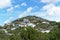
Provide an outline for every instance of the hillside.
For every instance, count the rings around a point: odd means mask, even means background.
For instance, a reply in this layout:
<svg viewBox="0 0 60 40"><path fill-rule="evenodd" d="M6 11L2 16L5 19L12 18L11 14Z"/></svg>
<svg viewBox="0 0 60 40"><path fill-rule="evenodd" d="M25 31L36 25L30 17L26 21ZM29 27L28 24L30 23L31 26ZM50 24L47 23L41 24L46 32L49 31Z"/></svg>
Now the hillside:
<svg viewBox="0 0 60 40"><path fill-rule="evenodd" d="M19 24L23 22L24 20L34 24L36 25L36 28L44 28L49 29L56 26L56 22L55 21L51 21L44 19L40 17L34 16L25 16L27 17L19 18L17 19L12 22L12 23L17 24Z"/></svg>
<svg viewBox="0 0 60 40"><path fill-rule="evenodd" d="M57 23L54 21L50 21L39 17L33 16L26 16L28 17L19 18L15 20L10 23L4 25L2 29L0 26L0 40L58 40L59 39L60 40L60 24L59 22L57 26Z"/></svg>
<svg viewBox="0 0 60 40"><path fill-rule="evenodd" d="M24 19L28 19L29 21L34 23L34 21L38 22L47 21L48 21L48 20L35 16L27 16L25 17L16 19L16 20L11 23L20 22L24 20Z"/></svg>

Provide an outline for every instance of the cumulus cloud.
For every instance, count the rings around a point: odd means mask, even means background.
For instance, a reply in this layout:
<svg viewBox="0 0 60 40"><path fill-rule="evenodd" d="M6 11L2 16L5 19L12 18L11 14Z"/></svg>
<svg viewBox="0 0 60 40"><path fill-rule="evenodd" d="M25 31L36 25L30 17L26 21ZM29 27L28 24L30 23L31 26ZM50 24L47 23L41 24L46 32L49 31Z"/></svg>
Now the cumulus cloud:
<svg viewBox="0 0 60 40"><path fill-rule="evenodd" d="M15 5L13 8L11 5L11 7L6 10L8 11L6 12L11 13L15 10L13 9L19 8L19 5Z"/></svg>
<svg viewBox="0 0 60 40"><path fill-rule="evenodd" d="M25 2L20 5L22 6L27 6L27 4Z"/></svg>
<svg viewBox="0 0 60 40"><path fill-rule="evenodd" d="M0 9L11 6L11 0L0 0Z"/></svg>
<svg viewBox="0 0 60 40"><path fill-rule="evenodd" d="M8 9L7 10L8 13L12 13L14 8L12 7L11 7Z"/></svg>
<svg viewBox="0 0 60 40"><path fill-rule="evenodd" d="M12 17L8 18L5 22L4 20L4 24L6 24L10 23L10 20L14 18Z"/></svg>
<svg viewBox="0 0 60 40"><path fill-rule="evenodd" d="M55 21L59 21L60 19L59 18L60 17L60 7L53 4L47 4L47 5L45 5L42 9L44 12L48 17L45 17L50 20L55 20ZM48 18L49 17L49 18Z"/></svg>
<svg viewBox="0 0 60 40"><path fill-rule="evenodd" d="M31 12L33 8L32 7L28 7L30 8L26 8L28 9L24 11L24 12L19 15L19 19L20 18Z"/></svg>
<svg viewBox="0 0 60 40"><path fill-rule="evenodd" d="M36 3L40 3L40 0L30 0Z"/></svg>
<svg viewBox="0 0 60 40"><path fill-rule="evenodd" d="M18 8L22 6L26 6L28 5L24 2L20 5L11 6L7 9L7 13L11 13L10 14L14 11L14 9Z"/></svg>
<svg viewBox="0 0 60 40"><path fill-rule="evenodd" d="M45 6L41 9L45 10L46 13L50 16L59 16L60 14L60 7L58 6L52 5L54 4L50 4Z"/></svg>
<svg viewBox="0 0 60 40"><path fill-rule="evenodd" d="M15 8L19 8L20 5L15 5L14 9Z"/></svg>
<svg viewBox="0 0 60 40"><path fill-rule="evenodd" d="M41 17L43 17L47 15L43 12L35 12L37 13L33 15Z"/></svg>
<svg viewBox="0 0 60 40"><path fill-rule="evenodd" d="M52 18L48 20L53 21L60 22L60 19L52 19Z"/></svg>
<svg viewBox="0 0 60 40"><path fill-rule="evenodd" d="M3 23L5 24L6 23L10 23L10 20L7 20Z"/></svg>
<svg viewBox="0 0 60 40"><path fill-rule="evenodd" d="M60 1L60 0L41 0L41 2L46 3L55 3Z"/></svg>
<svg viewBox="0 0 60 40"><path fill-rule="evenodd" d="M60 2L60 0L41 0L41 2L46 3L48 3L44 6L43 7L42 9L47 16L47 17L44 18L51 20L56 21L58 21L56 22L60 21L59 16L60 18L60 6L56 6L55 4L59 2Z"/></svg>

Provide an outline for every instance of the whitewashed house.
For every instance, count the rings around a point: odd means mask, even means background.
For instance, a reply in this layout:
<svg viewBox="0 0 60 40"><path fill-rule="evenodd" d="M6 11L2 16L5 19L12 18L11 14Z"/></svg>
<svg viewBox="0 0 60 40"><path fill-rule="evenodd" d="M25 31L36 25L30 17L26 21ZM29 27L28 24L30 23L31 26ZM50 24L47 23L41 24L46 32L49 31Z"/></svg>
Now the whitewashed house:
<svg viewBox="0 0 60 40"><path fill-rule="evenodd" d="M36 25L32 23L28 23L28 26L35 27Z"/></svg>
<svg viewBox="0 0 60 40"><path fill-rule="evenodd" d="M37 26L35 24L31 23L30 22L28 19L24 19L22 22L15 24L13 24L13 26L18 27L25 27L29 26L33 27ZM12 28L12 30L13 30L13 29Z"/></svg>
<svg viewBox="0 0 60 40"><path fill-rule="evenodd" d="M44 23L49 24L49 22L42 21L44 22L41 23Z"/></svg>
<svg viewBox="0 0 60 40"><path fill-rule="evenodd" d="M15 26L15 24L11 24L14 26Z"/></svg>
<svg viewBox="0 0 60 40"><path fill-rule="evenodd" d="M39 29L35 29L42 32L43 33L49 33L51 31L46 29L40 28Z"/></svg>
<svg viewBox="0 0 60 40"><path fill-rule="evenodd" d="M9 32L5 29L1 29L6 33L7 33Z"/></svg>
<svg viewBox="0 0 60 40"><path fill-rule="evenodd" d="M49 33L51 31L49 30L41 30L42 33Z"/></svg>
<svg viewBox="0 0 60 40"><path fill-rule="evenodd" d="M15 30L17 28L11 28L11 30Z"/></svg>
<svg viewBox="0 0 60 40"><path fill-rule="evenodd" d="M24 18L23 23L27 23L26 24L31 22L27 19L25 19Z"/></svg>

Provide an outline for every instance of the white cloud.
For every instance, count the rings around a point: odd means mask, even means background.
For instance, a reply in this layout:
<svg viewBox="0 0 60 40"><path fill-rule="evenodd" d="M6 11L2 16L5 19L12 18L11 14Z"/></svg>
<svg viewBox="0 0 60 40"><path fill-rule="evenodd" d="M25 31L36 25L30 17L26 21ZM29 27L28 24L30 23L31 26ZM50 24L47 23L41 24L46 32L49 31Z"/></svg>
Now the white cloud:
<svg viewBox="0 0 60 40"><path fill-rule="evenodd" d="M8 13L12 13L14 8L12 7L11 7L8 9L7 10Z"/></svg>
<svg viewBox="0 0 60 40"><path fill-rule="evenodd" d="M60 2L60 0L41 0L41 2L46 3L48 4L44 6L43 6L42 10L46 13L47 16L45 18L50 20L57 21L57 22L60 21L60 6L57 6L54 4Z"/></svg>
<svg viewBox="0 0 60 40"><path fill-rule="evenodd" d="M33 9L34 10L40 9L39 8L38 6L34 6Z"/></svg>
<svg viewBox="0 0 60 40"><path fill-rule="evenodd" d="M53 17L45 18L52 21L60 22L60 17L57 16L57 18L54 17L52 18Z"/></svg>
<svg viewBox="0 0 60 40"><path fill-rule="evenodd" d="M22 13L19 15L19 19L20 18L31 12L33 9L32 7L28 7L30 8L26 8L28 9L26 10Z"/></svg>
<svg viewBox="0 0 60 40"><path fill-rule="evenodd" d="M45 10L48 15L51 16L59 16L60 14L60 7L56 6L52 4L50 4L45 6L44 5L43 10Z"/></svg>
<svg viewBox="0 0 60 40"><path fill-rule="evenodd" d="M9 19L9 20L13 19L12 15Z"/></svg>
<svg viewBox="0 0 60 40"><path fill-rule="evenodd" d="M18 8L19 6L20 5L15 5L14 9L15 8Z"/></svg>
<svg viewBox="0 0 60 40"><path fill-rule="evenodd" d="M6 24L10 23L10 20L14 18L12 17L8 18L5 22L4 20L4 24Z"/></svg>
<svg viewBox="0 0 60 40"><path fill-rule="evenodd" d="M48 20L53 21L60 22L60 19L50 19Z"/></svg>
<svg viewBox="0 0 60 40"><path fill-rule="evenodd" d="M22 6L27 6L27 4L25 2L20 5Z"/></svg>
<svg viewBox="0 0 60 40"><path fill-rule="evenodd" d="M56 5L50 4L46 4L48 5L43 6L43 10L46 10L51 8L55 6Z"/></svg>
<svg viewBox="0 0 60 40"><path fill-rule="evenodd" d="M32 12L31 15L39 16L37 17L43 17L47 15L43 12L34 12L34 14Z"/></svg>
<svg viewBox="0 0 60 40"><path fill-rule="evenodd" d="M11 6L11 0L0 0L0 9Z"/></svg>
<svg viewBox="0 0 60 40"><path fill-rule="evenodd" d="M60 7L58 6L53 5L55 4L48 4L46 5L41 9L45 12L43 13L46 13L47 17L46 18L50 20L59 21L60 20L59 16L60 18Z"/></svg>
<svg viewBox="0 0 60 40"><path fill-rule="evenodd" d="M41 2L46 3L55 3L60 1L60 0L41 0Z"/></svg>
<svg viewBox="0 0 60 40"><path fill-rule="evenodd" d="M5 24L10 23L10 20L7 20L3 23Z"/></svg>
<svg viewBox="0 0 60 40"><path fill-rule="evenodd" d="M11 7L7 9L8 14L9 13L12 13L13 12L15 8L19 8L19 5L15 5L13 8L11 5Z"/></svg>

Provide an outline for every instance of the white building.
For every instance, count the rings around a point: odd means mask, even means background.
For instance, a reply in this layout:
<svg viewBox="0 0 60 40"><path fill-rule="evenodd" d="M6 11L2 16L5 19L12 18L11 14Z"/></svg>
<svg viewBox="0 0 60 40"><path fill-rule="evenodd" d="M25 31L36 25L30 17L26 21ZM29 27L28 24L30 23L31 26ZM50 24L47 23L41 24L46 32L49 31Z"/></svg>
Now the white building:
<svg viewBox="0 0 60 40"><path fill-rule="evenodd" d="M1 29L6 33L7 33L9 32L5 29Z"/></svg>
<svg viewBox="0 0 60 40"><path fill-rule="evenodd" d="M49 30L41 30L42 33L49 33L51 31Z"/></svg>
<svg viewBox="0 0 60 40"><path fill-rule="evenodd" d="M39 29L35 29L42 32L43 33L49 33L51 31L46 29L40 28Z"/></svg>
<svg viewBox="0 0 60 40"><path fill-rule="evenodd" d="M43 23L49 24L49 22L44 22L46 21L42 22Z"/></svg>
<svg viewBox="0 0 60 40"><path fill-rule="evenodd" d="M17 28L11 28L11 30L15 30Z"/></svg>
<svg viewBox="0 0 60 40"><path fill-rule="evenodd" d="M20 24L13 24L13 26L20 27L18 26L22 27L26 27L29 26L33 27L37 26L35 24L31 23L30 22L28 19L24 19L23 22L18 23Z"/></svg>
<svg viewBox="0 0 60 40"><path fill-rule="evenodd" d="M35 27L36 25L32 23L28 23L28 26Z"/></svg>

